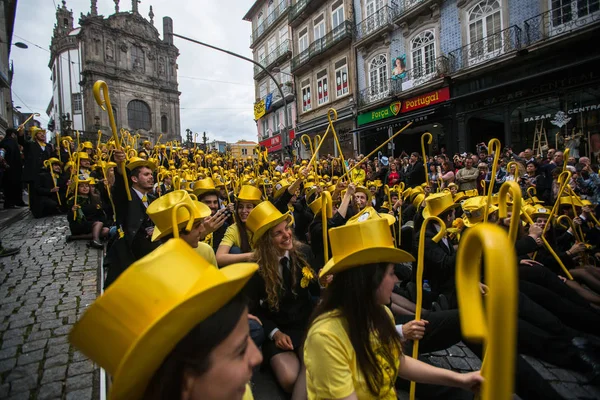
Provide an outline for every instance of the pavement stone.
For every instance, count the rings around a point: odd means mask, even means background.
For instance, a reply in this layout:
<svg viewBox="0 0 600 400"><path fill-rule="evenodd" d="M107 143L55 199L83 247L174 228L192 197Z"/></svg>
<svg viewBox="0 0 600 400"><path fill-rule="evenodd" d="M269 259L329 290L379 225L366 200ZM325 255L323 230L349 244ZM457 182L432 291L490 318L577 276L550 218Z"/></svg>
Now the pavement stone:
<svg viewBox="0 0 600 400"><path fill-rule="evenodd" d="M17 217L11 216L12 223L0 232L3 244L8 247L20 247L20 253L14 256L0 259L0 399L99 399L99 368L69 345L67 336L77 319L97 296L97 279L101 258L98 250L88 248L84 242L65 243L68 226L65 216L34 219L25 210ZM0 220L7 220L6 215L0 215Z"/></svg>

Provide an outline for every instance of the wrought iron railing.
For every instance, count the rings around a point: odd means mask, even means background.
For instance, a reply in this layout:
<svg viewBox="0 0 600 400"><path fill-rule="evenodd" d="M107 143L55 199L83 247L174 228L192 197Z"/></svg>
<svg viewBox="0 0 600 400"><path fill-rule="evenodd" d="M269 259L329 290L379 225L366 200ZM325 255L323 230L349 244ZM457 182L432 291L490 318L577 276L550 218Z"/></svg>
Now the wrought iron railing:
<svg viewBox="0 0 600 400"><path fill-rule="evenodd" d="M261 61L258 61L266 68L272 65L275 61L287 53L291 51L290 44L289 40L287 40L282 43L274 50L270 53ZM255 65L254 68L254 75L255 77L263 72L261 68Z"/></svg>
<svg viewBox="0 0 600 400"><path fill-rule="evenodd" d="M381 8L361 22L356 27L356 40L359 41L378 31L382 27L392 24L397 10L397 6L395 2L391 2L391 7L386 5Z"/></svg>
<svg viewBox="0 0 600 400"><path fill-rule="evenodd" d="M401 91L401 81L393 79L386 79L374 85L372 85L358 92L358 106L363 107L389 98Z"/></svg>
<svg viewBox="0 0 600 400"><path fill-rule="evenodd" d="M323 37L311 43L307 49L301 52L292 59L291 68L292 72L309 61L311 59L316 56L325 52L336 44L348 38L352 38L352 25L350 21L345 21L339 25Z"/></svg>
<svg viewBox="0 0 600 400"><path fill-rule="evenodd" d="M287 0L282 0L277 6L266 18L262 23L257 26L252 33L251 38L251 43L253 44L264 35L271 26L289 9L288 2Z"/></svg>
<svg viewBox="0 0 600 400"><path fill-rule="evenodd" d="M311 1L316 1L314 0L297 0L296 3L291 6L289 11L288 18L289 22L291 22L302 13L307 6Z"/></svg>
<svg viewBox="0 0 600 400"><path fill-rule="evenodd" d="M450 72L454 72L481 64L517 50L521 48L521 29L515 25L496 33L485 37L448 53L450 64Z"/></svg>
<svg viewBox="0 0 600 400"><path fill-rule="evenodd" d="M431 0L396 0L398 3L396 11L395 17L399 17L421 4Z"/></svg>
<svg viewBox="0 0 600 400"><path fill-rule="evenodd" d="M600 22L600 3L596 0L578 0L576 8L573 8L572 3L569 2L560 7L556 7L535 17L528 19L524 22L526 44L529 45L556 37L591 25Z"/></svg>

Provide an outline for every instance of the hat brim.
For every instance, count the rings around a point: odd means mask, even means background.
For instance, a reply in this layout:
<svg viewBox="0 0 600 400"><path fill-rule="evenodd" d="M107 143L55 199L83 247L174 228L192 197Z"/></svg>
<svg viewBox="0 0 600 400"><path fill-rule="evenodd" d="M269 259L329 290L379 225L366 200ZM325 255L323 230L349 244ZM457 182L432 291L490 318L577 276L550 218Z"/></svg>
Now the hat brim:
<svg viewBox="0 0 600 400"><path fill-rule="evenodd" d="M433 216L438 216L443 213L449 210L456 208L460 206L461 205L457 203L453 203L453 204L447 207L440 211L436 214ZM432 216L428 207L424 207L426 208L423 211L423 216L425 220L431 216Z"/></svg>
<svg viewBox="0 0 600 400"><path fill-rule="evenodd" d="M182 338L190 332L196 325L216 312L239 293L251 277L258 270L256 264L248 263L241 263L222 268L221 272L226 275L227 280L208 288L202 288L200 293L191 296L186 300L170 310L161 317L157 318L157 322L150 326L131 347L120 364L113 378L112 386L109 395L109 400L130 400L141 399L149 382L164 360Z"/></svg>
<svg viewBox="0 0 600 400"><path fill-rule="evenodd" d="M349 254L342 258L331 258L322 269L319 275L321 277L330 274L335 274L347 269L364 265L384 262L395 263L393 264L415 261L414 257L410 253L396 248L388 247L372 247L367 249L363 249Z"/></svg>
<svg viewBox="0 0 600 400"><path fill-rule="evenodd" d="M135 161L127 164L126 166L130 171L136 168L141 167L146 167L152 170L153 172L156 168L156 166L153 162L145 160L138 160L140 161Z"/></svg>
<svg viewBox="0 0 600 400"><path fill-rule="evenodd" d="M218 190L217 187L213 187L215 188L200 188L192 190L192 193L198 197L199 197L206 193L213 192L216 194L217 190Z"/></svg>
<svg viewBox="0 0 600 400"><path fill-rule="evenodd" d="M275 226L288 219L291 224L293 221L293 217L289 211L277 218L261 226L253 233L251 243L252 241L253 247L259 239L270 229Z"/></svg>

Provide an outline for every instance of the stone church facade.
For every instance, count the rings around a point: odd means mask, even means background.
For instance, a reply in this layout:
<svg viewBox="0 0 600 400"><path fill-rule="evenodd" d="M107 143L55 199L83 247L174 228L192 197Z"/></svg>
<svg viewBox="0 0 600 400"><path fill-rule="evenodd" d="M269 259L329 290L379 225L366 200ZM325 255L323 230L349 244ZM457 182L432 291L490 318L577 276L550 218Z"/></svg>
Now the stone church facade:
<svg viewBox="0 0 600 400"><path fill-rule="evenodd" d="M53 78L56 82L52 101L50 107L57 131L65 130L64 122L66 114L72 129L83 130L88 137L97 137L98 128L106 135L111 135L108 114L97 105L93 93L93 85L98 80L104 80L109 88L110 98L118 129L123 128L155 143L161 134L161 142L180 138L180 93L178 89L177 68L178 49L173 45L173 24L171 18L164 16L162 40L153 20L154 16L150 7L149 20L139 14L137 0L132 0L132 11L119 11L119 1L115 0L115 13L107 17L97 14L96 0L92 0L89 13L80 17L78 29L73 27L72 11L67 10L65 2L57 11L57 21L52 39L50 67L53 71ZM67 56L67 69L61 67Z"/></svg>

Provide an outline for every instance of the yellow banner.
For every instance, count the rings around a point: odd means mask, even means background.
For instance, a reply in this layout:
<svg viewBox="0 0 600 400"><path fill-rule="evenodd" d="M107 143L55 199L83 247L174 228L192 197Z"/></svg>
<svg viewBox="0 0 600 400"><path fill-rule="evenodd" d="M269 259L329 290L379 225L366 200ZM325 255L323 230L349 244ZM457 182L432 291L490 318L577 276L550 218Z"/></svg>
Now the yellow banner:
<svg viewBox="0 0 600 400"><path fill-rule="evenodd" d="M254 104L254 119L257 120L264 116L266 112L265 100L263 99Z"/></svg>

